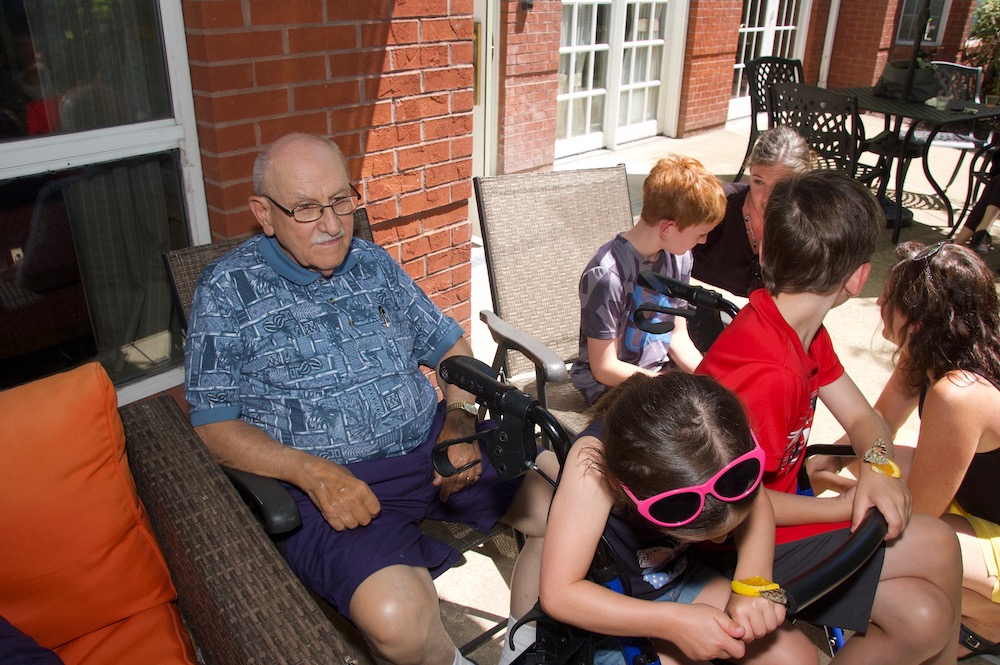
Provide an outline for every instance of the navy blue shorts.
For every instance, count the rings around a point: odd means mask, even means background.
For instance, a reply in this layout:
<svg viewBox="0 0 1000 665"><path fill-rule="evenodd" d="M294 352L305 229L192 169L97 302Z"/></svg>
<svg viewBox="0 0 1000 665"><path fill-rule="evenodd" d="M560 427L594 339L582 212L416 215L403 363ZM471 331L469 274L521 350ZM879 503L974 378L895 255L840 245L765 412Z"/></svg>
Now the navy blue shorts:
<svg viewBox="0 0 1000 665"><path fill-rule="evenodd" d="M439 500L439 488L432 485L433 473L431 454L443 424L444 410L441 403L426 441L404 456L345 465L354 476L368 484L381 504L381 511L369 525L339 532L331 528L308 495L293 486L286 484L300 510L303 527L287 540L285 555L291 567L304 583L348 618L351 597L362 582L380 569L399 564L427 568L435 578L460 560L462 553L422 533L418 525L426 518L467 524L481 531L489 531L506 512L521 482L521 478L501 482L481 443L483 474L477 483L452 495L446 504Z"/></svg>

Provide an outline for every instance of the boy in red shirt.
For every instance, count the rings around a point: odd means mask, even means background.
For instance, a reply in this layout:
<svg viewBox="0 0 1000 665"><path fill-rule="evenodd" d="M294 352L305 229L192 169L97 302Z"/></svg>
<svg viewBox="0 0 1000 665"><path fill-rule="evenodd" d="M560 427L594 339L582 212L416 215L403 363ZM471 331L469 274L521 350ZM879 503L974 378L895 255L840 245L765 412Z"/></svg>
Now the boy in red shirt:
<svg viewBox="0 0 1000 665"><path fill-rule="evenodd" d="M893 462L891 433L841 366L822 320L831 309L860 293L871 271L870 260L885 222L877 201L864 186L837 171L813 171L776 186L766 208L761 260L764 288L753 293L748 304L712 346L697 371L713 376L739 396L766 455L764 481L774 508L777 530L774 575L802 572L789 569L809 565L808 542L843 539L873 505L881 511L889 526L878 582L874 589L866 629L850 639L838 655L837 662L879 662L887 656L904 663L956 663L959 619L961 565L957 545L939 520L910 515L911 497ZM819 398L846 431L859 457L864 459L855 491L833 498L817 498L795 494L796 480Z"/></svg>

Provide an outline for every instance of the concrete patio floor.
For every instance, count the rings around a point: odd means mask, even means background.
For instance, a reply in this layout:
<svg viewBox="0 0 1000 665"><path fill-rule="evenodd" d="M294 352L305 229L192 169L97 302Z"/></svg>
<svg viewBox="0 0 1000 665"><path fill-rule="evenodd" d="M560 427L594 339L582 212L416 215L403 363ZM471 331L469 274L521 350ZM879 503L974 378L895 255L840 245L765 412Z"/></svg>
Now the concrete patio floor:
<svg viewBox="0 0 1000 665"><path fill-rule="evenodd" d="M882 339L879 310L875 303L887 272L895 259L890 230L884 232L873 260L873 274L862 294L832 312L826 321L843 364L870 402L875 400L891 371L893 347ZM555 170L590 168L625 163L635 212L641 208L641 183L656 160L670 152L695 157L723 180L731 180L739 168L749 133L749 119L730 122L723 128L682 139L658 137L632 143L617 151L602 150L557 161ZM493 554L487 544L482 553L467 553L466 562L443 575L435 582L441 597L446 626L459 645L507 615L511 559ZM949 232L943 207L936 201L919 165L914 163L907 176L904 201L914 214L914 224L902 230L900 240L938 241ZM476 357L490 363L496 347L477 315L480 310L492 308L481 244L473 244L472 341ZM811 442L830 442L843 432L829 414L820 406L811 435ZM955 166L958 152L947 148L931 148L932 171L944 180ZM502 636L498 637L471 654L482 665L497 663ZM947 193L958 214L964 201L966 166ZM914 445L918 425L914 416L897 437L900 444ZM965 661L972 664L1000 663L1000 658L982 657ZM866 117L866 125L881 128L881 120ZM998 267L996 255L989 257L994 268Z"/></svg>

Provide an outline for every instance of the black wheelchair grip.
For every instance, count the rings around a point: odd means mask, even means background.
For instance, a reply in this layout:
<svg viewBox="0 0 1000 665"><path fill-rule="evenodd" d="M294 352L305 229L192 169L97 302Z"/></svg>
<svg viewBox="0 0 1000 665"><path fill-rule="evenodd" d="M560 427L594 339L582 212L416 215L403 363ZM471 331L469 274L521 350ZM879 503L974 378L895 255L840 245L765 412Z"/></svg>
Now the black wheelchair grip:
<svg viewBox="0 0 1000 665"><path fill-rule="evenodd" d="M791 616L804 609L841 584L863 566L877 550L884 540L888 527L884 518L877 508L871 507L858 527L836 550L807 570L782 585L788 602L787 614Z"/></svg>
<svg viewBox="0 0 1000 665"><path fill-rule="evenodd" d="M475 395L476 401L493 411L499 409L504 400L504 395L511 390L517 390L514 386L502 383L493 377L493 368L474 358L467 356L452 356L441 362L438 371L442 380Z"/></svg>

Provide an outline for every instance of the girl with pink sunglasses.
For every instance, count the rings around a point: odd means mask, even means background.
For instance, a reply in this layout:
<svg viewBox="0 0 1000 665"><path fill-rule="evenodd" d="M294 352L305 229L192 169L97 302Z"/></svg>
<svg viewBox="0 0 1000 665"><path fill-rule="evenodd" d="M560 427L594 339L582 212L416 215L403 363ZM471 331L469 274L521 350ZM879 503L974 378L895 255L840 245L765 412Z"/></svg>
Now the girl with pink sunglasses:
<svg viewBox="0 0 1000 665"><path fill-rule="evenodd" d="M765 493L760 490L764 457L736 397L709 377L674 372L655 377L635 375L600 399L594 420L569 451L551 508L542 559L540 602L552 618L602 635L651 638L662 663L701 662L712 659L736 659L751 663L817 663L817 650L803 634L787 625L780 590L771 580L774 550L774 515ZM738 555L733 582L699 561L691 545L704 542L721 542L733 535ZM602 539L618 565L623 594L589 580L588 571ZM625 662L617 649L598 650L594 663Z"/></svg>

